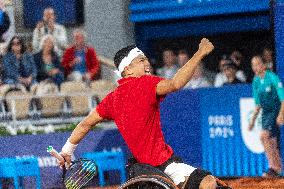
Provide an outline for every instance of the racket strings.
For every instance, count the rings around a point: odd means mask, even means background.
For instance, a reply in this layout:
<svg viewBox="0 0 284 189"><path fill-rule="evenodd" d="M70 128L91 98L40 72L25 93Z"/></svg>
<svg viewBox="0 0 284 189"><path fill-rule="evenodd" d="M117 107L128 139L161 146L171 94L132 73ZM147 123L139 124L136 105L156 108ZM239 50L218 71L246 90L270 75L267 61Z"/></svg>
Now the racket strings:
<svg viewBox="0 0 284 189"><path fill-rule="evenodd" d="M84 186L95 176L97 172L97 168L95 163L91 161L85 161L81 160L77 162L76 162L71 166L70 170L66 171L68 172L64 181L65 185L67 189L79 189Z"/></svg>
<svg viewBox="0 0 284 189"><path fill-rule="evenodd" d="M88 162L88 163L83 164L83 166L79 166L78 170L75 169L77 168L73 168L73 170L77 170L72 174L71 172L70 174L68 178L67 177L65 184L66 182L66 187L69 188L75 189L80 188L86 184L93 177L96 172L96 168L92 163Z"/></svg>
<svg viewBox="0 0 284 189"><path fill-rule="evenodd" d="M84 164L82 165L84 166L80 165L82 166L77 165L77 169L75 166L72 171L74 172L72 175L71 171L68 178L67 178L65 183L67 188L78 189L85 185L87 183L91 180L96 172L96 168L94 164L89 162Z"/></svg>

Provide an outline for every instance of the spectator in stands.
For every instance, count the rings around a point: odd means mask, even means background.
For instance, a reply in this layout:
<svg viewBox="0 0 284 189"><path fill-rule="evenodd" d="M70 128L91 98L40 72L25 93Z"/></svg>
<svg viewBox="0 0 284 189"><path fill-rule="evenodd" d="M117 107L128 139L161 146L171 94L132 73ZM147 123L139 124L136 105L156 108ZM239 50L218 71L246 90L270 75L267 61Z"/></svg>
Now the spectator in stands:
<svg viewBox="0 0 284 189"><path fill-rule="evenodd" d="M223 66L223 70L226 77L227 78L225 83L222 85L228 85L242 83L242 81L237 78L236 73L238 69L237 65L233 62L230 60L226 62Z"/></svg>
<svg viewBox="0 0 284 189"><path fill-rule="evenodd" d="M68 80L82 81L86 81L87 82L91 80L98 79L100 76L100 67L95 50L95 49L90 46L86 44L85 40L86 36L84 31L79 29L76 29L73 33L73 45L67 49L66 50L63 56L62 65L64 67L65 75L65 77L66 75Z"/></svg>
<svg viewBox="0 0 284 189"><path fill-rule="evenodd" d="M229 63L227 62L232 62L228 57L227 55L223 55L219 62L219 71L220 71L215 77L214 81L214 85L215 87L219 87L223 86L223 84L227 82L227 78L223 69L224 64ZM245 77L242 71L241 70L237 70L236 74L236 78L242 82L245 82Z"/></svg>
<svg viewBox="0 0 284 189"><path fill-rule="evenodd" d="M43 20L39 22L33 32L33 43L32 41L34 53L35 52L36 53L40 51L40 43L44 35L49 34L53 36L54 38L54 42L55 46L54 49L57 54L61 57L67 45L67 37L65 27L55 22L56 20L55 14L53 8L49 7L44 10L43 16Z"/></svg>
<svg viewBox="0 0 284 189"><path fill-rule="evenodd" d="M26 51L32 54L33 54L33 50L32 41L28 41L26 44Z"/></svg>
<svg viewBox="0 0 284 189"><path fill-rule="evenodd" d="M47 80L50 80L59 86L64 80L64 75L60 66L60 60L54 50L54 39L52 35L48 34L43 37L40 46L41 51L34 55L34 59L36 63L37 69L37 81L39 82Z"/></svg>
<svg viewBox="0 0 284 189"><path fill-rule="evenodd" d="M270 49L266 47L263 49L262 56L263 60L266 65L267 69L271 70L272 72L274 68L273 67L274 63L273 65L273 51Z"/></svg>
<svg viewBox="0 0 284 189"><path fill-rule="evenodd" d="M231 53L230 58L237 67L238 76L239 80L243 81L241 82L246 82L247 78L246 76L250 73L248 73L250 69L249 66L245 67L243 63L244 59L244 58L240 51L236 50L235 50Z"/></svg>
<svg viewBox="0 0 284 189"><path fill-rule="evenodd" d="M262 131L260 136L268 161L269 167L268 171L263 174L263 176L268 177L276 177L280 176L282 168L279 145L280 130L279 127L284 124L284 94L283 85L278 76L266 68L266 65L260 56L254 56L251 61L252 69L255 74L252 85L253 87L253 94L256 106L251 120L248 129L251 130L253 129L255 121L261 109L262 109L262 115L261 119L262 123Z"/></svg>
<svg viewBox="0 0 284 189"><path fill-rule="evenodd" d="M189 88L193 89L207 87L211 86L211 85L208 81L204 74L204 69L202 61L201 63L199 63L194 72L191 79L190 80L185 86L184 88Z"/></svg>
<svg viewBox="0 0 284 189"><path fill-rule="evenodd" d="M36 82L36 78L37 72L35 63L32 54L25 52L25 47L24 43L22 39L16 36L14 36L10 42L7 49L7 54L4 56L3 61L4 83L7 84L15 84L13 85L22 84L29 90L30 86Z"/></svg>
<svg viewBox="0 0 284 189"><path fill-rule="evenodd" d="M187 63L190 58L188 53L187 50L183 49L179 50L177 57L177 62L179 67L181 67L185 64Z"/></svg>
<svg viewBox="0 0 284 189"><path fill-rule="evenodd" d="M178 69L177 62L177 58L173 50L169 49L167 49L163 51L163 67L158 69L157 70L157 75L158 75L165 78L170 79L175 75Z"/></svg>

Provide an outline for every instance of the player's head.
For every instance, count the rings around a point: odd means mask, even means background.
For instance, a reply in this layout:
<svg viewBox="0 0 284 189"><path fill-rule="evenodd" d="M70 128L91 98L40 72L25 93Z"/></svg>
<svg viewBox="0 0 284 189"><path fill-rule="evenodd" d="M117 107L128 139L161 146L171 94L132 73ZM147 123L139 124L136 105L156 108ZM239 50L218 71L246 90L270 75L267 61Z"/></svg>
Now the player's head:
<svg viewBox="0 0 284 189"><path fill-rule="evenodd" d="M150 74L150 64L147 58L142 51L138 49L135 45L131 45L123 48L118 51L115 55L114 59L114 63L118 70L116 72L119 76L126 77L132 76L133 77L139 77L143 75Z"/></svg>
<svg viewBox="0 0 284 189"><path fill-rule="evenodd" d="M254 56L251 60L251 64L253 72L257 75L261 75L266 70L266 66L262 58L260 57L262 56L256 55L258 56Z"/></svg>

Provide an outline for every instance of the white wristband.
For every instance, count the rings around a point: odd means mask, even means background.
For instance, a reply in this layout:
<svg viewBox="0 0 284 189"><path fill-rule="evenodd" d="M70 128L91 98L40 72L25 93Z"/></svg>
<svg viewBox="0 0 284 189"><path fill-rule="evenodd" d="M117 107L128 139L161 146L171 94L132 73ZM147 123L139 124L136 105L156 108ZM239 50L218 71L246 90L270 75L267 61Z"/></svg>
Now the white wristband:
<svg viewBox="0 0 284 189"><path fill-rule="evenodd" d="M69 138L68 138L65 144L62 149L62 152L68 155L72 155L74 152L78 144L77 145L73 144L69 141Z"/></svg>

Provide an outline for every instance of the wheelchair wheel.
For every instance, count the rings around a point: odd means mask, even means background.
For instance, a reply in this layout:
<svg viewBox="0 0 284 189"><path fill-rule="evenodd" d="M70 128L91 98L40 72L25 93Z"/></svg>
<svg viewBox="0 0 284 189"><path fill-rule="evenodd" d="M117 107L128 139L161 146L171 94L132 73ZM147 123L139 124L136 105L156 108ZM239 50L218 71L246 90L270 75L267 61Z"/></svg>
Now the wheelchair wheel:
<svg viewBox="0 0 284 189"><path fill-rule="evenodd" d="M157 175L143 175L132 178L125 183L118 188L120 189L178 189L178 188L172 181L167 178Z"/></svg>

